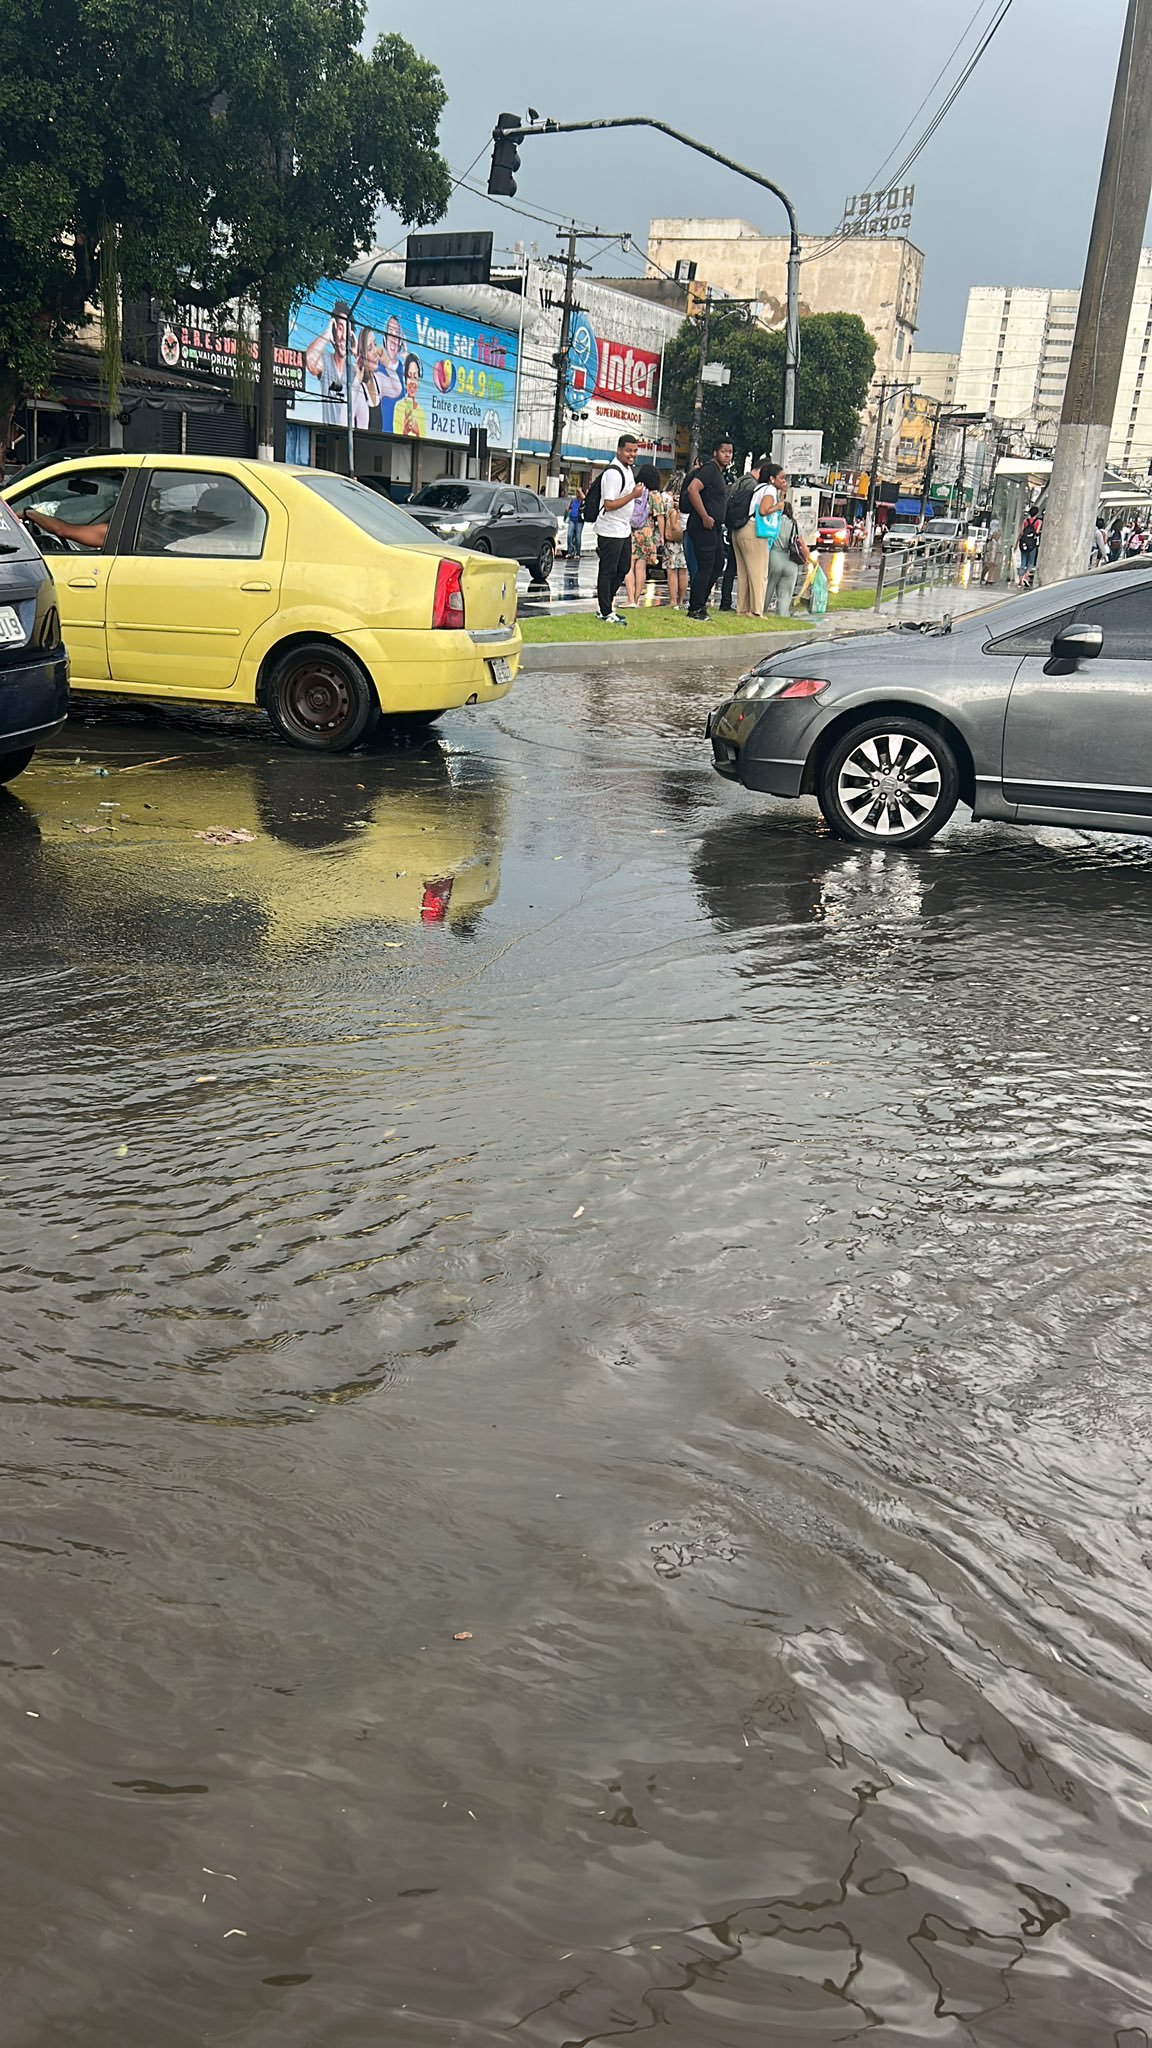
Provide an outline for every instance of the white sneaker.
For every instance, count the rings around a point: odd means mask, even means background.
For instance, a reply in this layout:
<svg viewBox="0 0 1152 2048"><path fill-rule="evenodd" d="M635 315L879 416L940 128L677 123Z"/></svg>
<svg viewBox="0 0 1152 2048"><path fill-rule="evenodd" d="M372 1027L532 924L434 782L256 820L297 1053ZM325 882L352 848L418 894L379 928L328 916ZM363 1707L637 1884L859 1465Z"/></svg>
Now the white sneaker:
<svg viewBox="0 0 1152 2048"><path fill-rule="evenodd" d="M599 615L600 623L621 626L625 626L627 622L615 609L607 615Z"/></svg>

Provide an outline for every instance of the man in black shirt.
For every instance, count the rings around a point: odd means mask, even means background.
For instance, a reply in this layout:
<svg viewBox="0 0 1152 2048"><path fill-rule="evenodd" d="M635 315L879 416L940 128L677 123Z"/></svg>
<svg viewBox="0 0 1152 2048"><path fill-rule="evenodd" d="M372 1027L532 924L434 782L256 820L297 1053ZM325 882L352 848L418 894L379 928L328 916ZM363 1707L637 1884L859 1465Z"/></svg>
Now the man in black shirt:
<svg viewBox="0 0 1152 2048"><path fill-rule="evenodd" d="M690 586L688 617L697 621L707 621L707 601L723 557L724 541L723 529L728 497L727 470L732 462L733 445L726 437L713 448L711 459L694 470L685 488L688 511L688 532L695 553L696 567Z"/></svg>

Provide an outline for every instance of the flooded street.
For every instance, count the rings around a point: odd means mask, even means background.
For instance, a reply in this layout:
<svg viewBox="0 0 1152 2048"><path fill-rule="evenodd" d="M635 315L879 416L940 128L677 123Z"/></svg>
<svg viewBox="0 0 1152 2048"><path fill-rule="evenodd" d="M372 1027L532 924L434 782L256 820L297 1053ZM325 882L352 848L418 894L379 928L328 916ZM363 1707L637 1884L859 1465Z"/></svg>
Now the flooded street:
<svg viewBox="0 0 1152 2048"><path fill-rule="evenodd" d="M556 2048L652 2033L672 2048L811 2043L1143 2048L1152 2034L1152 1710L1148 1457L1152 1420L1152 842L956 822L927 850L885 856L831 841L812 807L756 800L713 775L701 730L732 672L623 667L525 676L499 707L446 717L433 743L324 761L285 751L256 724L84 714L0 800L4 959L0 1248L5 1296L0 1934L7 2048Z"/></svg>

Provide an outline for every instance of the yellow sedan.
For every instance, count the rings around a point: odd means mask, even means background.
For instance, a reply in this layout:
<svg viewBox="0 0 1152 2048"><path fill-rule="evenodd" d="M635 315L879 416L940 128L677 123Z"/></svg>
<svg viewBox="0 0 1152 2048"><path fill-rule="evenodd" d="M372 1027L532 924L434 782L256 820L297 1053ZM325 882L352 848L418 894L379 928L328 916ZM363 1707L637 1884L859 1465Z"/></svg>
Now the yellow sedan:
<svg viewBox="0 0 1152 2048"><path fill-rule="evenodd" d="M111 454L62 459L8 485L3 494L52 561L73 689L179 701L261 705L286 740L301 747L344 752L366 738L381 717L428 725L446 709L505 696L520 665L521 639L516 619L515 564L434 543L400 507L351 480L328 472L224 458Z"/></svg>

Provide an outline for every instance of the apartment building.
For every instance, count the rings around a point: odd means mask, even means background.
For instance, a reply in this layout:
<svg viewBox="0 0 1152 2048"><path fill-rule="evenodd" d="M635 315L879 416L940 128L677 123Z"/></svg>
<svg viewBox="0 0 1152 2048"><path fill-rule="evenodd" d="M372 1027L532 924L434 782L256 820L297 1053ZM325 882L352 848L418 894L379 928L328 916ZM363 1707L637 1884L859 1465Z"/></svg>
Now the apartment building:
<svg viewBox="0 0 1152 2048"><path fill-rule="evenodd" d="M977 411L1020 426L1037 453L1049 452L1055 443L1078 313L1079 291L1071 288L983 286L970 290L956 378L955 403L965 410ZM1108 455L1111 467L1144 472L1152 458L1152 379L1147 374L1152 335L1152 250L1143 250L1132 303Z"/></svg>

